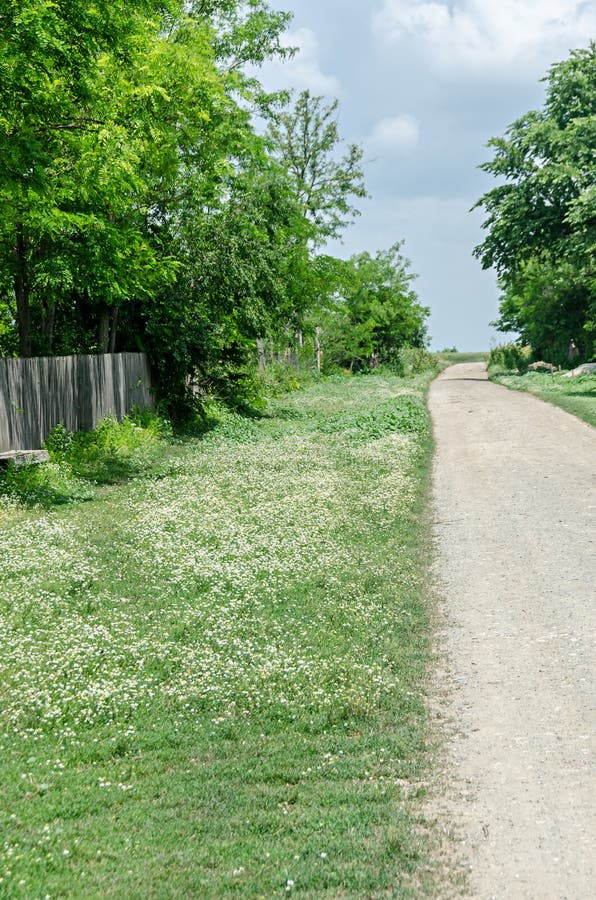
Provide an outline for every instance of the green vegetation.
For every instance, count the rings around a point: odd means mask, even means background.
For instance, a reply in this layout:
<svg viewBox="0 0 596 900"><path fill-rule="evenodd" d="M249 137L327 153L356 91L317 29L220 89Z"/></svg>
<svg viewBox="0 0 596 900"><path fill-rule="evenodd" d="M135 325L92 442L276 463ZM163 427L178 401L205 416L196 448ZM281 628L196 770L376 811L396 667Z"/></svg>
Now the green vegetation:
<svg viewBox="0 0 596 900"><path fill-rule="evenodd" d="M449 364L479 362L487 362L489 358L489 353L484 351L480 352L459 352L456 350L443 350L438 355L439 359L448 362Z"/></svg>
<svg viewBox="0 0 596 900"><path fill-rule="evenodd" d="M521 345L515 342L499 345L491 350L488 359L488 369L490 374L509 373L524 374L527 370L532 358L532 352L530 347Z"/></svg>
<svg viewBox="0 0 596 900"><path fill-rule="evenodd" d="M512 389L526 391L545 401L552 403L592 425L596 427L596 375L586 375L567 378L564 372L556 372L552 374L536 372L528 372L522 375L502 372L491 375L491 379L497 383Z"/></svg>
<svg viewBox="0 0 596 900"><path fill-rule="evenodd" d="M249 418L225 411L225 420L202 439L180 443L171 450L168 476L103 487L91 503L73 503L48 510L25 508L14 499L0 497L3 551L0 557L0 681L3 697L0 739L1 812L0 893L7 896L113 897L418 896L434 893L421 808L427 752L422 686L429 653L426 569L429 536L424 511L431 445L424 399L429 373L405 379L382 372L365 378L335 376L271 402L264 417ZM59 452L68 452L68 436L54 435Z"/></svg>
<svg viewBox="0 0 596 900"><path fill-rule="evenodd" d="M544 109L527 113L508 128L505 137L489 141L495 158L481 167L503 182L483 196L477 205L485 208L487 237L475 251L485 268L496 267L502 292L498 327L505 332L518 332L522 343L531 346L535 358L566 366L570 349L580 362L592 359L595 352L596 322L596 195L594 175L596 92L596 43L592 42L589 48L573 51L568 59L550 67Z"/></svg>
<svg viewBox="0 0 596 900"><path fill-rule="evenodd" d="M358 212L355 203L366 196L360 147L342 147L335 102L310 95L267 94L253 75L264 60L292 55L282 38L291 16L272 10L266 0L100 0L91 6L82 0L62 4L23 0L4 0L0 33L0 354L21 356L144 350L149 354L159 393L171 416L182 421L214 397L234 407L258 401L258 382L254 376L255 342L260 338L282 355L310 340L331 307L355 328L342 352L348 365L375 364L384 352L422 341L425 309L418 304L401 257L388 255L383 262L391 296L372 298L384 286L378 281L353 303L362 270L380 264L364 255L346 263L319 252L327 239L339 236Z"/></svg>
<svg viewBox="0 0 596 900"><path fill-rule="evenodd" d="M156 477L166 472L168 463L166 454L171 436L171 427L167 421L147 410L133 412L119 423L114 417L105 417L93 431L72 433L59 424L52 430L45 443L50 459L48 464L32 464L19 465L11 462L0 473L0 495L31 505L51 506L72 501L91 499L94 495L93 485L121 482L131 478Z"/></svg>
<svg viewBox="0 0 596 900"><path fill-rule="evenodd" d="M338 282L337 293L319 317L324 338L325 352L324 363L328 371L338 367L358 371L366 371L381 364L400 365L400 354L405 347L424 349L426 337L425 319L430 309L421 306L410 284L415 277L409 270L410 262L401 255L401 244L397 243L388 250L379 252L373 257L367 253L355 255L347 262L337 266Z"/></svg>

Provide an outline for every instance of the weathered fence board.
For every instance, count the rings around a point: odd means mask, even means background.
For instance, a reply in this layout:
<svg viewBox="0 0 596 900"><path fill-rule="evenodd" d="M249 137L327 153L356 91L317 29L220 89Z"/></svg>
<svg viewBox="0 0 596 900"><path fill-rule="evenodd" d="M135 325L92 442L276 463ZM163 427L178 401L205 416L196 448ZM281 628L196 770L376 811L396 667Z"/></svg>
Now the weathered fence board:
<svg viewBox="0 0 596 900"><path fill-rule="evenodd" d="M120 353L115 354L33 358L0 359L0 452L36 450L54 426L61 422L68 430L88 430L94 427L101 418L109 414L122 418L133 406L148 407L155 405L150 389L151 384L149 367L145 353Z"/></svg>

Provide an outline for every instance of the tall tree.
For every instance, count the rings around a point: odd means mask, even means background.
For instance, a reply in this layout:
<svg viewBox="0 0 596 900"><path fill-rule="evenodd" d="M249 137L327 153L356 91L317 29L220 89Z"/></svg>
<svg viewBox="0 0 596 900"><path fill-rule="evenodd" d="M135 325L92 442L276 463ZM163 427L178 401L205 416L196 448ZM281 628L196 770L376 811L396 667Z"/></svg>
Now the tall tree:
<svg viewBox="0 0 596 900"><path fill-rule="evenodd" d="M355 199L366 197L362 167L363 150L355 144L349 145L345 154L340 156L341 141L337 116L338 100L326 103L322 97L313 95L307 90L299 94L293 107L275 115L268 128L268 136L272 152L283 164L294 181L297 193L307 216L316 228L316 243L320 245L330 238L338 238L346 226L359 213L354 204Z"/></svg>
<svg viewBox="0 0 596 900"><path fill-rule="evenodd" d="M596 328L596 188L594 161L596 153L596 44L592 43L589 48L573 51L568 59L552 67L546 80L549 85L543 110L529 112L511 125L503 138L495 138L488 143L494 150L494 158L481 168L504 181L477 201L489 213L484 225L488 235L475 252L485 268L495 266L503 292L500 326L504 330L516 330L543 353L560 358L569 341L575 340L587 357L591 354ZM556 320L556 340L552 326Z"/></svg>
<svg viewBox="0 0 596 900"><path fill-rule="evenodd" d="M167 2L142 0L133 8L123 0L100 0L93 4L75 0L67 6L26 0L7 0L0 16L0 153L3 163L0 173L0 240L11 249L4 257L4 267L11 270L21 355L29 355L32 350L31 321L31 295L35 282L35 262L39 256L48 257L48 247L60 232L71 232L79 226L72 202L73 181L69 176L73 162L81 154L77 144L82 136L108 125L96 105L98 69L106 55L117 53L123 62L135 51L136 36L151 16L167 8ZM55 264L52 272L67 271L61 264Z"/></svg>
<svg viewBox="0 0 596 900"><path fill-rule="evenodd" d="M288 18L270 11L262 0L206 2L190 5L178 0L106 0L90 5L79 0L66 5L11 1L1 19L0 54L0 152L6 164L0 175L0 283L5 307L18 324L20 353L113 350L124 303L150 300L172 280L186 251L175 246L172 226L194 203L193 216L217 207L229 174L236 170L252 139L247 103L256 92L255 82L241 74L245 60L262 61L267 52L282 52L278 37Z"/></svg>

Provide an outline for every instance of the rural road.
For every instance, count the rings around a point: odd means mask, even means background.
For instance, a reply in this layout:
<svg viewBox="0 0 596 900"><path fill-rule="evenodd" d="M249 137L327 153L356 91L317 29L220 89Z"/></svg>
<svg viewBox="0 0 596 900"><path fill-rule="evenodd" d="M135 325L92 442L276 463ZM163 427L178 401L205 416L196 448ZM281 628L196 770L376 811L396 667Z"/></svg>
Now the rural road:
<svg viewBox="0 0 596 900"><path fill-rule="evenodd" d="M434 509L438 583L441 596L440 651L444 661L438 705L447 724L443 812L454 829L463 863L468 868L471 897L587 900L596 896L596 843L595 700L596 554L595 515L596 431L570 415L525 394L514 393L487 381L484 364L459 364L451 367L432 384L430 402L437 446L434 474Z"/></svg>

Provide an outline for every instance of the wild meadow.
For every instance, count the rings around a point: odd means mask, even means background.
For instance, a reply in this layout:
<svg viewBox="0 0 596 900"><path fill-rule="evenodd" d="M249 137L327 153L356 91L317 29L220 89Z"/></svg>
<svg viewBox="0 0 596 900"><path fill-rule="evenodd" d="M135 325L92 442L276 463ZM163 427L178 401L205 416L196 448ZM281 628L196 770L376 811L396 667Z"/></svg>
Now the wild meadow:
<svg viewBox="0 0 596 900"><path fill-rule="evenodd" d="M434 875L427 856L427 828L422 811L427 750L423 688L428 653L427 525L423 513L430 457L429 422L424 400L429 374L406 378L380 374L363 377L335 377L270 402L266 415L253 420L230 414L209 435L169 447L166 465L96 489L94 497L56 505L24 503L9 492L0 497L0 700L0 896L32 898L85 897L415 897L432 891Z"/></svg>

